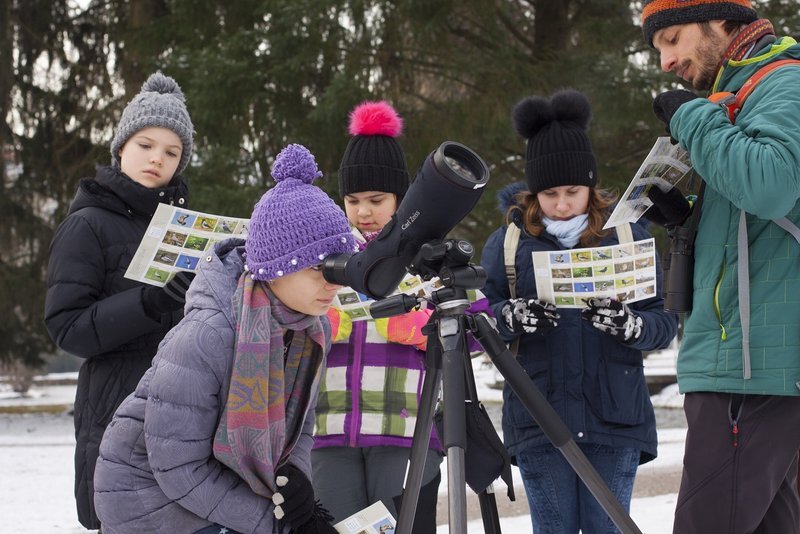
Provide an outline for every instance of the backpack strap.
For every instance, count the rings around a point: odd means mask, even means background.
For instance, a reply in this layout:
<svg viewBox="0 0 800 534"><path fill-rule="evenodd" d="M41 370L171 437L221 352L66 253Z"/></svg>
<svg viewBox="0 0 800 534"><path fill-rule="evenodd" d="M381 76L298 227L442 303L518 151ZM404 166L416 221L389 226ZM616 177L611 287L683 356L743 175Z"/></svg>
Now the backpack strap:
<svg viewBox="0 0 800 534"><path fill-rule="evenodd" d="M520 227L512 221L507 226L504 241L504 258L505 270L509 288L510 299L516 298L516 281L517 279L515 265L516 252L518 247L521 231ZM516 338L509 346L510 352L515 356L517 355L519 346L519 338Z"/></svg>
<svg viewBox="0 0 800 534"><path fill-rule="evenodd" d="M750 339L749 341L750 327L749 252L746 219L746 213L741 209L737 234L738 260L737 279L738 289L739 311L742 334L742 355L743 377L746 381L751 378ZM749 78L735 94L728 92L715 93L709 96L709 100L722 106L726 111L731 124L734 124L737 117L746 100L761 80L776 70L785 66L800 66L800 60L794 59L783 59L771 63L761 68ZM800 228L787 218L783 217L772 221L791 235L800 245Z"/></svg>
<svg viewBox="0 0 800 534"><path fill-rule="evenodd" d="M615 227L619 243L621 244L633 242L633 236L631 227L630 223L624 223Z"/></svg>
<svg viewBox="0 0 800 534"><path fill-rule="evenodd" d="M784 217L777 219L771 220L777 225L793 236L796 241L800 244L800 228L794 223L786 217Z"/></svg>
<svg viewBox="0 0 800 534"><path fill-rule="evenodd" d="M745 82L742 86L735 94L730 92L718 92L713 94L708 97L709 100L722 106L726 111L731 123L734 124L737 116L745 101L762 79L779 68L793 65L800 66L800 60L794 59L785 59L773 62L761 68L749 78Z"/></svg>
<svg viewBox="0 0 800 534"><path fill-rule="evenodd" d="M515 258L521 233L520 229L514 222L509 222L504 239L504 260L506 276L508 281L509 291L511 298L516 298L516 291L515 287L516 281Z"/></svg>

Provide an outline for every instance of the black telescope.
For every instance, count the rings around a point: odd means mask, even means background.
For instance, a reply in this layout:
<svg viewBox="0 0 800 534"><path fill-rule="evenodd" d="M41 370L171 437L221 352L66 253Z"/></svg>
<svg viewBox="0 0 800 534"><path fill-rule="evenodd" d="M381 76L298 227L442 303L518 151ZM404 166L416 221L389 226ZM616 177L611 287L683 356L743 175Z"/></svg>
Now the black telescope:
<svg viewBox="0 0 800 534"><path fill-rule="evenodd" d="M395 213L374 241L364 250L353 255L341 254L328 256L323 263L323 277L330 282L350 287L374 299L380 299L393 292L405 275L407 267L412 261L422 245L433 240L441 239L473 209L480 197L489 178L489 167L474 151L457 142L446 141L430 154L423 162L406 194Z"/></svg>

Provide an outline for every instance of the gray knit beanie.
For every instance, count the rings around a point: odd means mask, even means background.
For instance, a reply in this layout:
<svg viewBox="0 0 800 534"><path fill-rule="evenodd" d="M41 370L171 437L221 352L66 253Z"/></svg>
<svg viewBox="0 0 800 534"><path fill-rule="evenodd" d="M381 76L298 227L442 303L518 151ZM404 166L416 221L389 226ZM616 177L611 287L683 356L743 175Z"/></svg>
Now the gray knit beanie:
<svg viewBox="0 0 800 534"><path fill-rule="evenodd" d="M130 137L140 130L150 127L161 127L173 131L180 139L182 143L181 158L175 173L179 176L186 167L192 153L194 128L186 107L184 95L175 80L159 72L151 74L143 85L140 93L131 100L124 110L115 136L111 144L112 166L120 167L120 151Z"/></svg>

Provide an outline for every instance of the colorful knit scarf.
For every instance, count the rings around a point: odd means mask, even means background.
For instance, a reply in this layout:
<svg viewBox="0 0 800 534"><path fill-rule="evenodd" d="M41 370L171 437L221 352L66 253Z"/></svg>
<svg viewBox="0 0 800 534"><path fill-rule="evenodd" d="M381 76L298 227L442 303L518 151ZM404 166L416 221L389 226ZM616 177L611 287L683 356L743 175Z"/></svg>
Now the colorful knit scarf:
<svg viewBox="0 0 800 534"><path fill-rule="evenodd" d="M319 378L325 340L319 317L306 315L287 308L263 282L254 281L247 271L240 277L237 289L232 299L232 307L236 323L234 354L230 386L212 448L215 457L243 478L256 494L269 498L276 489L274 472L288 457L300 434L315 383ZM289 347L285 351L284 334L289 330L294 331Z"/></svg>
<svg viewBox="0 0 800 534"><path fill-rule="evenodd" d="M752 45L757 41L766 35L774 35L774 29L772 23L766 19L759 19L749 24L739 32L728 47L720 62L720 66L724 65L730 60L738 61L744 59Z"/></svg>

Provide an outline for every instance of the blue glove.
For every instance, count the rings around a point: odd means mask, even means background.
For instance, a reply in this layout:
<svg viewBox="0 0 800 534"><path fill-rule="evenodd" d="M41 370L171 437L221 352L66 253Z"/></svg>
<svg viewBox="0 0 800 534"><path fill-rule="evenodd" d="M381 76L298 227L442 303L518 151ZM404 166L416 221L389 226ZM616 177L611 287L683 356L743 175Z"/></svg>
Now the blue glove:
<svg viewBox="0 0 800 534"><path fill-rule="evenodd" d="M610 334L623 343L629 343L634 342L640 338L643 326L642 318L631 310L625 303L609 298L591 298L586 300L587 307L581 310L582 318L602 332Z"/></svg>

